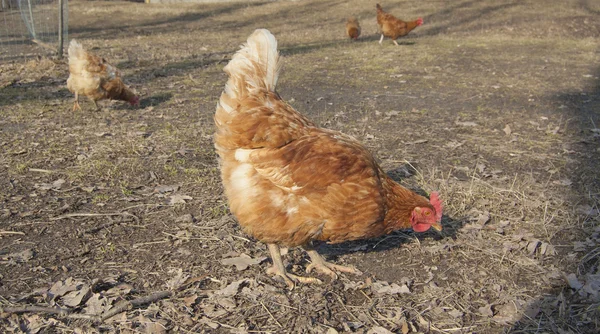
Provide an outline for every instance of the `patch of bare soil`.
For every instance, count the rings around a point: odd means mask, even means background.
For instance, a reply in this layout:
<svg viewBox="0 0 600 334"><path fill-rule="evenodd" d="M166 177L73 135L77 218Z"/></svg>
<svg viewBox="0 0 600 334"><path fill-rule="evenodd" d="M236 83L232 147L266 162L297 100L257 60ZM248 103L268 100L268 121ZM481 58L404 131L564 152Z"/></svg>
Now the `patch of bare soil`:
<svg viewBox="0 0 600 334"><path fill-rule="evenodd" d="M124 2L71 2L70 35L120 67L126 81L142 95L140 108L132 109L119 102L103 102L98 113L88 101L82 102L83 112L72 112L72 96L65 86L68 70L65 61L45 58L0 64L0 326L5 333L71 333L298 332L311 333L596 333L600 331L599 213L600 73L600 7L592 1L510 1L388 2L382 5L392 13L408 19L423 16L425 23L395 46L388 40L379 46L373 2L320 0L209 4L151 4ZM270 262L265 246L242 233L227 207L212 142L214 107L227 78L221 69L254 28L270 28L278 39L285 62L278 90L283 98L318 124L356 136L379 157L383 167L403 184L418 190L439 190L445 203L444 230L441 234L404 231L376 239L335 245L317 244L319 252L336 263L355 265L364 275L341 274L338 280L321 277L322 285L298 285L293 291L264 273ZM309 257L294 248L285 256L289 271L303 276ZM344 39L344 21L350 14L359 17L364 34L355 42Z"/></svg>

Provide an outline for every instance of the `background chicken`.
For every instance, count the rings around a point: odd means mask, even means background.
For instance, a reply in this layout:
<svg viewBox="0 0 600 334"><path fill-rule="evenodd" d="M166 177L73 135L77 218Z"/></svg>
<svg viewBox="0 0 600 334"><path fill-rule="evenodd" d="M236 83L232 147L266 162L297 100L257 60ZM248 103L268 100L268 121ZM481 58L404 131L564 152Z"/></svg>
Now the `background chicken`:
<svg viewBox="0 0 600 334"><path fill-rule="evenodd" d="M121 100L129 102L132 105L139 105L139 97L130 89L124 84L120 77L120 73L115 66L111 65L103 58L97 56L83 49L82 45L75 40L71 40L68 50L69 66L70 75L67 81L67 87L71 92L75 94L75 100L73 110L77 109L81 110L78 100L80 94L87 96L94 104L97 110L98 108L97 101L103 99Z"/></svg>
<svg viewBox="0 0 600 334"><path fill-rule="evenodd" d="M381 44L385 35L393 40L394 44L398 45L396 40L397 38L405 36L415 28L423 24L422 18L418 18L417 20L411 21L406 22L397 18L390 14L385 12L379 4L376 4L377 14L377 23L380 31L382 35L379 42Z"/></svg>
<svg viewBox="0 0 600 334"><path fill-rule="evenodd" d="M349 17L346 23L346 33L350 38L355 40L360 36L361 30L358 20L354 17Z"/></svg>
<svg viewBox="0 0 600 334"><path fill-rule="evenodd" d="M255 31L224 69L229 78L216 109L215 120L216 125L215 148L221 159L222 180L231 209L246 232L268 245L274 263L267 273L282 277L291 289L295 282L319 282L314 278L300 277L286 272L280 253L280 246L301 246L306 250L312 262L307 268L307 272L315 269L336 279L336 272L361 273L355 269L328 263L311 247L311 241L318 240L333 243L380 236L399 229L412 228L420 233L432 227L441 229L442 206L437 193L432 193L429 200L397 184L384 173L370 153L355 139L336 131L319 128L281 99L275 89L281 65L275 37L267 30L261 29Z"/></svg>

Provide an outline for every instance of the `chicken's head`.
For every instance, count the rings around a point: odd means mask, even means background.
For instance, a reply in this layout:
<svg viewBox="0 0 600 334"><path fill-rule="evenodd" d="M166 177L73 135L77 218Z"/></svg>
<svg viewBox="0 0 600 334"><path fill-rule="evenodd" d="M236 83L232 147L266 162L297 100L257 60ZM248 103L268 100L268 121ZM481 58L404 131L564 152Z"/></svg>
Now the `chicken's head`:
<svg viewBox="0 0 600 334"><path fill-rule="evenodd" d="M423 24L423 20L422 18L418 18L416 21L417 26L419 26Z"/></svg>
<svg viewBox="0 0 600 334"><path fill-rule="evenodd" d="M412 212L410 220L413 230L417 232L424 232L428 230L432 227L437 231L441 231L442 229L441 221L443 208L437 192L433 192L430 197L430 201L431 207L415 207Z"/></svg>
<svg viewBox="0 0 600 334"><path fill-rule="evenodd" d="M140 104L139 100L139 96L136 95L132 97L129 101L130 105L135 106L139 106Z"/></svg>

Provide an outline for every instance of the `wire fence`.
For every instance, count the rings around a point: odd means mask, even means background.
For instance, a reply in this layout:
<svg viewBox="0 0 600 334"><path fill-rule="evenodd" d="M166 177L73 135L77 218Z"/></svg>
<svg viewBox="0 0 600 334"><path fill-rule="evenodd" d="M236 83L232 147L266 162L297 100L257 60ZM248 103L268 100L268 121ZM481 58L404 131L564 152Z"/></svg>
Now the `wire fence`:
<svg viewBox="0 0 600 334"><path fill-rule="evenodd" d="M68 0L0 0L0 61L14 61L25 60L39 56L57 55L60 31L62 30L62 41L68 41ZM59 29L60 13L59 9L62 9L62 29Z"/></svg>

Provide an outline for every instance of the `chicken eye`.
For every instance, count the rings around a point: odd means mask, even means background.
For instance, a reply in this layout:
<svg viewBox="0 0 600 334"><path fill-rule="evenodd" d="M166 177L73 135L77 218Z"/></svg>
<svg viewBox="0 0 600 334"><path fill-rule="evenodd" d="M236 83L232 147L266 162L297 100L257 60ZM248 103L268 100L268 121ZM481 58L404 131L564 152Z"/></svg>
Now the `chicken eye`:
<svg viewBox="0 0 600 334"><path fill-rule="evenodd" d="M427 210L429 211L425 211L424 214L425 216L429 216L431 213L431 211Z"/></svg>

